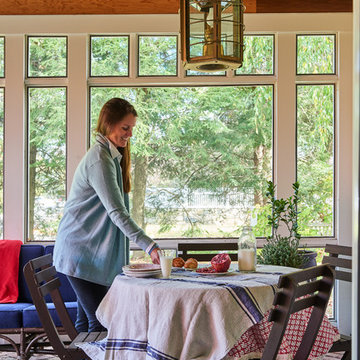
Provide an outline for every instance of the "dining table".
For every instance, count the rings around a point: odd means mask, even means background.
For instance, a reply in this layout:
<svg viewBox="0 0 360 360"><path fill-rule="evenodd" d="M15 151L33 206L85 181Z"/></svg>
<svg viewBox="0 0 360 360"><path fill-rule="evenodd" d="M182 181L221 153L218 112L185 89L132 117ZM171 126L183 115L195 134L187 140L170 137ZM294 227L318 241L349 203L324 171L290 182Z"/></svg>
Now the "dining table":
<svg viewBox="0 0 360 360"><path fill-rule="evenodd" d="M255 272L241 272L232 267L224 274L199 273L182 269L173 270L170 278L155 277L145 278L134 278L120 273L114 280L107 294L98 307L96 315L101 324L108 330L108 336L103 341L77 344L92 360L148 360L152 359L163 360L208 360L239 359L243 360L261 356L272 325L267 319L276 292L279 276L297 270L292 268L264 265L258 265ZM279 353L278 359L291 359L299 344L311 312L311 308L291 316ZM325 316L309 359L314 359L328 352L333 342L339 338L339 333Z"/></svg>

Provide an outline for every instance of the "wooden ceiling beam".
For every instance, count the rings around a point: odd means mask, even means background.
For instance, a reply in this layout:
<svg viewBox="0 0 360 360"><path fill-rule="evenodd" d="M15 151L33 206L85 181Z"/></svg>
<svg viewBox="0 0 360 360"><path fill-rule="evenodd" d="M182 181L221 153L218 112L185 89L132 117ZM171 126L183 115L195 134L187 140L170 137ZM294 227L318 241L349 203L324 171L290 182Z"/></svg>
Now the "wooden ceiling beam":
<svg viewBox="0 0 360 360"><path fill-rule="evenodd" d="M302 13L333 12L352 12L352 0L256 0L256 13Z"/></svg>
<svg viewBox="0 0 360 360"><path fill-rule="evenodd" d="M67 15L90 14L177 14L179 9L179 0L62 0L58 1L50 0L0 0L0 15ZM352 12L352 0L243 0L246 7L246 13L279 13L314 12Z"/></svg>

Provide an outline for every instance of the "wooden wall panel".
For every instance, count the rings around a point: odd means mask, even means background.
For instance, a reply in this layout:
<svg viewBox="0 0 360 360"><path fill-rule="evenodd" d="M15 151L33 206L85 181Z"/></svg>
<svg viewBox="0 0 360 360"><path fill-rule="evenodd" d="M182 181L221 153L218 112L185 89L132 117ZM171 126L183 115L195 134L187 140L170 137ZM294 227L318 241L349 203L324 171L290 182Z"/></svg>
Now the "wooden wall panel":
<svg viewBox="0 0 360 360"><path fill-rule="evenodd" d="M60 0L56 1L52 0L0 0L0 15L45 15L86 14L177 14L179 9L179 0ZM319 12L352 12L352 0L243 0L246 7L246 13L264 13Z"/></svg>
<svg viewBox="0 0 360 360"><path fill-rule="evenodd" d="M285 13L326 12L352 12L352 0L256 0L256 13Z"/></svg>

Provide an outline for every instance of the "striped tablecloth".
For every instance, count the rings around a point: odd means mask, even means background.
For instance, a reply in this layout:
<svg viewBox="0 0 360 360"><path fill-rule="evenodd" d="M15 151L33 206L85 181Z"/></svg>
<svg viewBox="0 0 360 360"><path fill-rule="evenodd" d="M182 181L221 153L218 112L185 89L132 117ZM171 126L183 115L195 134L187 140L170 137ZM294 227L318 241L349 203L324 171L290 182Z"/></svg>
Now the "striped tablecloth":
<svg viewBox="0 0 360 360"><path fill-rule="evenodd" d="M253 350L261 351L257 343L251 348L243 348L239 339L254 329L255 324L261 324L265 314L271 307L275 291L275 286L281 273L292 271L294 269L267 267L260 267L256 273L245 274L236 272L223 276L209 276L181 270L173 273L171 279L149 278L131 278L121 275L117 276L97 311L98 320L108 329L108 338L99 343L85 344L78 344L94 360L114 359L119 360L127 359L142 360L154 359L163 360L217 360L245 356Z"/></svg>

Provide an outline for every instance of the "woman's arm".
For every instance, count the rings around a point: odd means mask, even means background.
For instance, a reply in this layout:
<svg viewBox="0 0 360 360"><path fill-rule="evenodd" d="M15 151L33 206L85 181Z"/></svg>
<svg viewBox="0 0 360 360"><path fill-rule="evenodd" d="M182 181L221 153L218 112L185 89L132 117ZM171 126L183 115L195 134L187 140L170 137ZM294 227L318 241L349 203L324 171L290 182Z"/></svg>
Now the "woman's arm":
<svg viewBox="0 0 360 360"><path fill-rule="evenodd" d="M137 244L145 251L152 248L155 243L150 237L146 235L144 231L134 222L126 208L117 180L116 167L113 160L110 156L103 154L101 158L94 163L88 168L87 175L87 180L90 186L93 188L114 224L119 227L122 232L131 240Z"/></svg>

